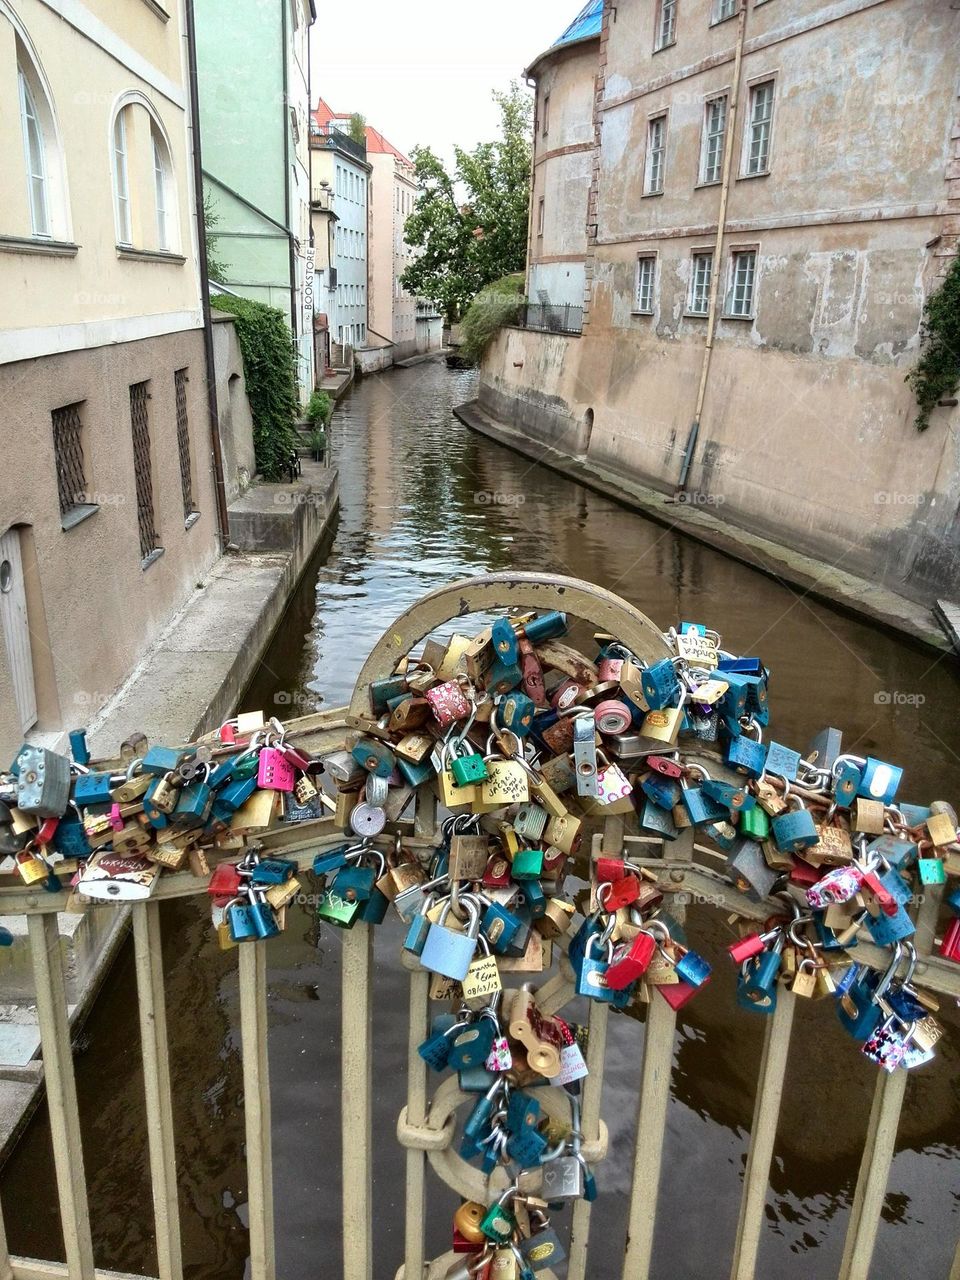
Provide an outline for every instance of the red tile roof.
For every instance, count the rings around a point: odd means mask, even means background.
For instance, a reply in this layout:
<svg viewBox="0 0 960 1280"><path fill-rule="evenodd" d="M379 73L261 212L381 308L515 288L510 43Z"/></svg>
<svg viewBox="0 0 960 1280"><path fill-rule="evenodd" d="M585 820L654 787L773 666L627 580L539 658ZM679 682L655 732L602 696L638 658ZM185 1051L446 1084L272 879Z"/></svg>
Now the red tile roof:
<svg viewBox="0 0 960 1280"><path fill-rule="evenodd" d="M387 154L393 154L406 164L413 167L410 159L391 144L380 132L367 124L366 129L366 148L368 153ZM312 115L315 122L320 128L324 128L334 120L350 121L351 117L350 113L336 113L321 97Z"/></svg>

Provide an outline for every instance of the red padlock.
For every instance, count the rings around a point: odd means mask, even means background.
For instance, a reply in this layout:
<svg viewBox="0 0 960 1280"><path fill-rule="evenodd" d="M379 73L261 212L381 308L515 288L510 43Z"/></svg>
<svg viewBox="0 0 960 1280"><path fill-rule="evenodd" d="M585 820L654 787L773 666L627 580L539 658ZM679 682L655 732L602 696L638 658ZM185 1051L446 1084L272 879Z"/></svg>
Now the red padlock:
<svg viewBox="0 0 960 1280"><path fill-rule="evenodd" d="M298 748L285 744L279 748L284 758L284 759L296 769L302 772L307 772L311 762L311 758L303 753Z"/></svg>
<svg viewBox="0 0 960 1280"><path fill-rule="evenodd" d="M489 859L482 878L483 885L489 888L503 888L511 885L511 863L504 853L495 853Z"/></svg>
<svg viewBox="0 0 960 1280"><path fill-rule="evenodd" d="M682 777L682 769L678 762L667 757L653 755L646 758L647 767L663 776L676 779Z"/></svg>
<svg viewBox="0 0 960 1280"><path fill-rule="evenodd" d="M863 876L863 888L868 889L876 900L882 912L889 917L896 916L899 909L899 904L895 896L886 889L875 872L866 872Z"/></svg>
<svg viewBox="0 0 960 1280"><path fill-rule="evenodd" d="M728 945L727 950L734 962L740 964L760 954L766 950L768 941L772 939L778 931L764 934L756 933L748 935L733 943Z"/></svg>
<svg viewBox="0 0 960 1280"><path fill-rule="evenodd" d="M603 892L601 901L605 911L612 913L623 907L629 906L638 900L641 888L640 883L636 876L630 874L611 884L607 890Z"/></svg>
<svg viewBox="0 0 960 1280"><path fill-rule="evenodd" d="M222 862L215 867L207 886L207 892L213 899L222 899L220 906L238 896L241 880L238 865L230 862Z"/></svg>
<svg viewBox="0 0 960 1280"><path fill-rule="evenodd" d="M960 963L960 916L951 921L940 945L939 954L944 958Z"/></svg>
<svg viewBox="0 0 960 1280"><path fill-rule="evenodd" d="M794 864L789 873L788 879L793 883L805 888L818 882L821 874L820 870L793 854Z"/></svg>
<svg viewBox="0 0 960 1280"><path fill-rule="evenodd" d="M221 743L234 745L237 741L237 733L235 725L228 722L221 726L219 730L219 736Z"/></svg>
<svg viewBox="0 0 960 1280"><path fill-rule="evenodd" d="M48 817L41 824L34 837L34 841L40 845L45 845L51 841L55 833L60 821L60 817Z"/></svg>
<svg viewBox="0 0 960 1280"><path fill-rule="evenodd" d="M675 1010L679 1010L711 980L708 976L698 988L683 981L674 984L658 985L657 989L665 1000Z"/></svg>
<svg viewBox="0 0 960 1280"><path fill-rule="evenodd" d="M538 709L546 709L549 705L546 694L542 666L530 641L522 634L518 641L520 656L521 680L523 690Z"/></svg>
<svg viewBox="0 0 960 1280"><path fill-rule="evenodd" d="M599 883L610 883L622 880L627 872L623 859L608 857L601 857L596 860L595 867L596 878Z"/></svg>
<svg viewBox="0 0 960 1280"><path fill-rule="evenodd" d="M476 1242L466 1239L456 1227L453 1228L453 1240L452 1249L454 1253L462 1254L465 1253L477 1253L481 1251L484 1246L482 1242Z"/></svg>
<svg viewBox="0 0 960 1280"><path fill-rule="evenodd" d="M657 949L656 940L652 934L641 931L633 939L619 944L615 947L612 959L605 976L606 986L614 990L622 990L641 977L648 967Z"/></svg>

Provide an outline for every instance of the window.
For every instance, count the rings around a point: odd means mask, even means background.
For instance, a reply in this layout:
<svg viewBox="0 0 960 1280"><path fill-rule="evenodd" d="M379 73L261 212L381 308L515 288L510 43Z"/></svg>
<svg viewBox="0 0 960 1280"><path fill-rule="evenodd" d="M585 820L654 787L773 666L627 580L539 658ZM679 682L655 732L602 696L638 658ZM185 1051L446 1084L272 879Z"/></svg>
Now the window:
<svg viewBox="0 0 960 1280"><path fill-rule="evenodd" d="M149 390L147 381L130 385L130 403L138 522L141 559L145 561L155 558L154 553L160 550L155 524L148 410Z"/></svg>
<svg viewBox="0 0 960 1280"><path fill-rule="evenodd" d="M695 315L707 315L709 308L709 300L711 284L713 256L712 252L699 252L693 254L691 276L690 291L688 301L688 313Z"/></svg>
<svg viewBox="0 0 960 1280"><path fill-rule="evenodd" d="M540 238L544 235L545 214L545 202L544 197L540 197L538 204L538 212L537 233Z"/></svg>
<svg viewBox="0 0 960 1280"><path fill-rule="evenodd" d="M745 175L752 176L768 172L769 166L774 87L773 79L752 86L750 90L748 127L746 137Z"/></svg>
<svg viewBox="0 0 960 1280"><path fill-rule="evenodd" d="M47 195L48 185L43 133L35 101L22 68L18 67L18 77L21 119L27 178L32 235L49 239L51 235Z"/></svg>
<svg viewBox="0 0 960 1280"><path fill-rule="evenodd" d="M542 128L542 136L546 137L548 135L549 121L549 116L550 94L546 93L543 99Z"/></svg>
<svg viewBox="0 0 960 1280"><path fill-rule="evenodd" d="M188 368L182 368L175 371L175 391L177 438L183 502L185 522L196 512L192 491L192 476L187 408L186 387L188 380Z"/></svg>
<svg viewBox="0 0 960 1280"><path fill-rule="evenodd" d="M656 35L653 51L657 51L675 43L676 37L676 18L677 0L660 0L657 14Z"/></svg>
<svg viewBox="0 0 960 1280"><path fill-rule="evenodd" d="M654 285L656 265L656 257L652 255L640 255L637 261L637 266L635 300L635 312L643 314L652 314L654 298Z"/></svg>
<svg viewBox="0 0 960 1280"><path fill-rule="evenodd" d="M167 175L162 150L162 144L155 133L151 137L153 156L157 222L158 247L163 250L168 250L170 246L167 203Z"/></svg>
<svg viewBox="0 0 960 1280"><path fill-rule="evenodd" d="M664 175L666 115L651 119L648 124L648 134L644 189L644 194L661 194L664 188Z"/></svg>
<svg viewBox="0 0 960 1280"><path fill-rule="evenodd" d="M60 513L65 528L76 522L76 518L81 512L90 510L87 493L82 445L83 421L82 417L83 401L55 409L51 416Z"/></svg>
<svg viewBox="0 0 960 1280"><path fill-rule="evenodd" d="M736 16L738 9L738 4L739 0L714 0L713 14L710 23L715 24Z"/></svg>
<svg viewBox="0 0 960 1280"><path fill-rule="evenodd" d="M723 96L708 101L705 106L701 155L701 167L700 180L701 184L720 182L723 156L727 111L727 97Z"/></svg>
<svg viewBox="0 0 960 1280"><path fill-rule="evenodd" d="M724 315L732 317L745 317L749 318L753 316L756 263L756 250L743 250L732 253L729 289L727 295Z"/></svg>
<svg viewBox="0 0 960 1280"><path fill-rule="evenodd" d="M126 131L126 109L121 109L117 114L114 126L114 165L117 235L119 245L132 246L132 238Z"/></svg>

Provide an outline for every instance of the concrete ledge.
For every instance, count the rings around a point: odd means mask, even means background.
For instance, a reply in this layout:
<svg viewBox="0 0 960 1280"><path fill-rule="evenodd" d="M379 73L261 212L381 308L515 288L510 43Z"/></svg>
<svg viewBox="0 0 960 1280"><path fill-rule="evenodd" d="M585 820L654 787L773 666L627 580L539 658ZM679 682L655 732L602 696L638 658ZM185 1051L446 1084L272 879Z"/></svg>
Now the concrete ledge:
<svg viewBox="0 0 960 1280"><path fill-rule="evenodd" d="M298 484L257 484L229 507L231 540L241 551L262 553L291 552L298 561L305 563L323 532L338 501L336 471L309 459L302 461L302 477Z"/></svg>
<svg viewBox="0 0 960 1280"><path fill-rule="evenodd" d="M906 597L721 520L693 506L666 503L664 494L591 461L587 456L575 456L526 435L485 412L476 400L453 410L464 425L656 521L717 550L810 597L822 601L859 620L867 620L918 645L943 653L952 653L952 644L942 633L931 612Z"/></svg>

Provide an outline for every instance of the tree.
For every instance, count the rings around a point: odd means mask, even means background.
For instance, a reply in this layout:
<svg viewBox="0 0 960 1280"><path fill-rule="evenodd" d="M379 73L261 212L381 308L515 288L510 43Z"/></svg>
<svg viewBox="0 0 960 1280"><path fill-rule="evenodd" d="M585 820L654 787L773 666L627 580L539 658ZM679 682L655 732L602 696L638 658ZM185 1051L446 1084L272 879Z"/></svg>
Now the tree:
<svg viewBox="0 0 960 1280"><path fill-rule="evenodd" d="M458 321L469 301L486 285L525 268L531 156L532 97L513 81L508 92L492 94L502 116L499 138L478 145L471 151L455 148L456 167L453 176L429 147L415 147L413 154L420 193L405 228L406 242L422 251L401 277L402 287L439 305L450 323ZM466 190L466 202L457 201L458 185Z"/></svg>
<svg viewBox="0 0 960 1280"><path fill-rule="evenodd" d="M206 264L208 278L220 283L225 282L227 275L227 267L224 261L218 256L216 244L218 237L213 229L220 221L220 217L214 206L212 194L209 189L205 189L203 195L203 218L205 231L206 249Z"/></svg>
<svg viewBox="0 0 960 1280"><path fill-rule="evenodd" d="M366 142L366 130L367 126L365 117L359 113L355 113L351 115L349 122L349 135L353 141L365 146Z"/></svg>

